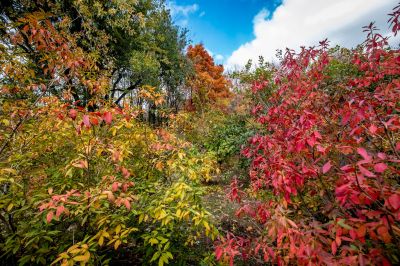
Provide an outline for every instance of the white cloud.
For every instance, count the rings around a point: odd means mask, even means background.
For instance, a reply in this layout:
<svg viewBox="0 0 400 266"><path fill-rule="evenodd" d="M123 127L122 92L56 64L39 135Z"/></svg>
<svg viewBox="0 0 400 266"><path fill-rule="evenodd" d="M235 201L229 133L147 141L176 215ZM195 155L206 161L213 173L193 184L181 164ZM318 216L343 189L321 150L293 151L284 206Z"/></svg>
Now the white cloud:
<svg viewBox="0 0 400 266"><path fill-rule="evenodd" d="M219 61L220 61L224 60L224 56L220 54L216 54L218 55L215 55L215 59Z"/></svg>
<svg viewBox="0 0 400 266"><path fill-rule="evenodd" d="M277 8L271 16L268 10L264 9L259 12L253 19L253 27L255 38L251 41L240 46L227 60L227 68L230 69L246 64L248 59L258 60L258 56L262 55L266 60L270 61L275 57L276 49L297 48L303 45L308 46L317 45L318 41L328 38L333 46L337 44L348 47L353 47L362 42L365 38L365 33L362 32L362 27L368 24L372 21L376 21L376 25L380 28L382 33L386 34L390 31L388 25L386 24L388 17L387 15L396 4L398 0L284 0L282 4Z"/></svg>
<svg viewBox="0 0 400 266"><path fill-rule="evenodd" d="M203 11L199 14L199 17L203 17L206 13L207 12Z"/></svg>
<svg viewBox="0 0 400 266"><path fill-rule="evenodd" d="M171 16L175 17L175 16L179 17L180 16L185 18L189 17L189 15L194 13L198 11L199 9L199 5L195 3L196 4L186 5L179 5L174 1L168 1L166 5L167 9L169 9L171 12Z"/></svg>
<svg viewBox="0 0 400 266"><path fill-rule="evenodd" d="M212 51L207 48L205 48L205 49L210 56L214 58L214 60L222 62L225 58L224 56L220 54L216 54Z"/></svg>

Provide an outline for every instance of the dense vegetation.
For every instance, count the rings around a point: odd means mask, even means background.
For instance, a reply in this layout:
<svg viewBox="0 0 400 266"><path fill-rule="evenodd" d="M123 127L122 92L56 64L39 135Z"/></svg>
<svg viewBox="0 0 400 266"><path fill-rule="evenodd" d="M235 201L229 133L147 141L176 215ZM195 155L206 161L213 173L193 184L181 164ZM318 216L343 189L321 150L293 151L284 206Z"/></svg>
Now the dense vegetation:
<svg viewBox="0 0 400 266"><path fill-rule="evenodd" d="M7 0L0 3L0 262L6 265L107 265L111 264L162 265L270 265L395 265L400 263L400 115L400 51L388 45L388 37L381 36L372 23L366 28L366 41L355 49L330 48L327 39L315 47L302 48L297 52L287 49L276 64L260 61L228 76L221 65L216 65L202 44L190 45L185 31L174 24L163 0L92 0ZM391 12L389 23L395 36L400 29L400 5Z"/></svg>

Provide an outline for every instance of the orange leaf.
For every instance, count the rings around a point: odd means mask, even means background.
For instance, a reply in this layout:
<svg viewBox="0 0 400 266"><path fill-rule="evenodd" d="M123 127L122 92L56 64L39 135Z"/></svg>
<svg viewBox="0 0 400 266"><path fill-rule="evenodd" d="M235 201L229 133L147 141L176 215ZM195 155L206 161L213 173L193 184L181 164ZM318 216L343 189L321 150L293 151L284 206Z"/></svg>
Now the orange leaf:
<svg viewBox="0 0 400 266"><path fill-rule="evenodd" d="M388 234L388 229L384 226L380 226L377 230L377 232L380 238L386 243L390 243L391 241L391 237L389 233Z"/></svg>
<svg viewBox="0 0 400 266"><path fill-rule="evenodd" d="M366 226L367 225L363 224L359 227L358 226L357 233L358 237L362 238L365 237L366 233Z"/></svg>

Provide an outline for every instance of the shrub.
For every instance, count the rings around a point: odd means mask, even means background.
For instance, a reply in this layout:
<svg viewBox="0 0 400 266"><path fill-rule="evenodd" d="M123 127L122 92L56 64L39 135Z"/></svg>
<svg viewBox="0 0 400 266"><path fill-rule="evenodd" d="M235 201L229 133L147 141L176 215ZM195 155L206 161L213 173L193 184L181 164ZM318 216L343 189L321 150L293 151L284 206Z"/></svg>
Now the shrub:
<svg viewBox="0 0 400 266"><path fill-rule="evenodd" d="M209 214L201 205L202 190L198 183L204 178L208 179L213 168L213 161L191 151L192 147L164 130L155 130L135 121L130 109L118 110L109 109L92 113L64 107L55 99L41 111L48 110L26 123L12 142L13 153L2 164L0 181L3 187L0 199L2 223L0 229L2 233L0 248L7 258L17 259L20 264L45 263L61 261L65 264L106 262L112 258L112 250L125 250L145 261L157 261L162 264L174 259L186 260L184 250L204 234L212 238L218 233L208 220Z"/></svg>
<svg viewBox="0 0 400 266"><path fill-rule="evenodd" d="M280 265L297 264L382 265L399 264L400 218L399 154L400 150L399 81L400 69L399 50L388 47L387 38L377 33L373 23L365 28L369 36L363 46L355 50L338 52L328 49L328 41L322 41L318 47L304 48L298 53L287 50L278 69L270 79L257 81L252 85L255 94L268 91L269 97L262 99L253 111L259 124L263 127L250 141L249 146L241 152L252 161L250 172L251 188L254 204L241 206L237 214L251 216L260 226L258 237L229 235L221 240L216 249L216 259L230 260L233 265L233 258L240 255L245 259L250 256L258 260ZM239 201L244 195L235 179L231 186L231 198ZM400 6L392 13L393 32L397 33L399 22Z"/></svg>

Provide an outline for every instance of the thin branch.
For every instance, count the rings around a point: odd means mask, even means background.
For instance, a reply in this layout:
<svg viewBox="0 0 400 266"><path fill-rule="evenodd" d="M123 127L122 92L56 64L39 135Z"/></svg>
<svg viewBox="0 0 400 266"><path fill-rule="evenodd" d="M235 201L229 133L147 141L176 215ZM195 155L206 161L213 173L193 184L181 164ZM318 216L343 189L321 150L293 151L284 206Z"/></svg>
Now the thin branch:
<svg viewBox="0 0 400 266"><path fill-rule="evenodd" d="M136 83L126 89L124 93L123 92L115 102L115 104L119 105L119 103L126 95L128 93L133 90L137 88L137 87L142 81L142 79L139 79Z"/></svg>

